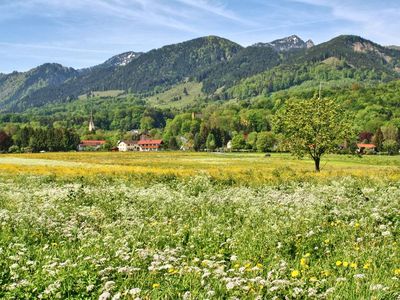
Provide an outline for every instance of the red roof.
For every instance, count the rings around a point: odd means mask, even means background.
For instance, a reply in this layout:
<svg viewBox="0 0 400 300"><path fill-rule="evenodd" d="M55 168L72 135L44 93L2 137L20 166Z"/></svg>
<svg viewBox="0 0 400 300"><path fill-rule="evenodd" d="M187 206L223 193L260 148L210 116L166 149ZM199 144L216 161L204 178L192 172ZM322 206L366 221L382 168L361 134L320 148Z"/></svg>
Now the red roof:
<svg viewBox="0 0 400 300"><path fill-rule="evenodd" d="M361 148L372 149L376 148L376 145L374 144L365 144L361 143L356 145L358 146L356 147Z"/></svg>
<svg viewBox="0 0 400 300"><path fill-rule="evenodd" d="M105 144L107 142L104 140L85 140L81 141L80 145L85 146L97 146Z"/></svg>
<svg viewBox="0 0 400 300"><path fill-rule="evenodd" d="M158 146L162 144L162 140L141 140L136 143L139 145L150 145L154 146L156 145Z"/></svg>

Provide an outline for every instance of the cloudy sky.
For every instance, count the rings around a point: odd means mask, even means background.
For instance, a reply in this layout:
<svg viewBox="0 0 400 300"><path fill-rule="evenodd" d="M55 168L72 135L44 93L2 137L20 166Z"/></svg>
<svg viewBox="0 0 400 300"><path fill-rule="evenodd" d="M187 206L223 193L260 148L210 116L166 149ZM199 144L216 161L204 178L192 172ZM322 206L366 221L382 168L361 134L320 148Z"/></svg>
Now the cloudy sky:
<svg viewBox="0 0 400 300"><path fill-rule="evenodd" d="M165 45L207 35L218 35L232 40L245 46L258 42L266 42L293 34L297 34L305 40L310 39L319 44L341 34L357 34L384 45L400 44L400 0L198 0L0 0L0 72L8 73L14 70L24 71L46 62L55 62L76 68L91 66L102 62L115 54L131 50L136 51L145 51Z"/></svg>

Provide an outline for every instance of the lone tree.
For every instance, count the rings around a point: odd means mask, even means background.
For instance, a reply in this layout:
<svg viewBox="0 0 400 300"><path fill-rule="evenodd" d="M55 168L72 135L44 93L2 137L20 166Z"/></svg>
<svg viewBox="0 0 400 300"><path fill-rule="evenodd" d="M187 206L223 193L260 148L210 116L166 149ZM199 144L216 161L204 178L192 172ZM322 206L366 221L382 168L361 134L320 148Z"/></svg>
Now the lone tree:
<svg viewBox="0 0 400 300"><path fill-rule="evenodd" d="M277 115L275 121L275 129L283 134L285 144L292 154L302 157L308 155L315 161L315 170L319 173L321 157L325 154L335 149L351 136L351 124L350 119L344 108L333 100L329 99L315 99L303 100L293 99L288 101Z"/></svg>

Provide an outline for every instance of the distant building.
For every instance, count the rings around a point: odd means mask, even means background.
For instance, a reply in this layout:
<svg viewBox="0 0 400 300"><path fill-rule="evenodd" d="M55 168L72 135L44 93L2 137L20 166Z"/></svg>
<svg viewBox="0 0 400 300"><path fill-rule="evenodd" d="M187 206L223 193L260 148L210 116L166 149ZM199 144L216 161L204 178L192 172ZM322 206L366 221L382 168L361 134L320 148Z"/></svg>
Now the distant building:
<svg viewBox="0 0 400 300"><path fill-rule="evenodd" d="M118 151L124 152L131 151L141 151L139 144L138 146L138 141L120 141L118 144Z"/></svg>
<svg viewBox="0 0 400 300"><path fill-rule="evenodd" d="M192 120L198 119L202 119L203 118L203 114L201 113L192 112Z"/></svg>
<svg viewBox="0 0 400 300"><path fill-rule="evenodd" d="M133 129L129 132L131 132L131 134L139 135L141 131L140 129Z"/></svg>
<svg viewBox="0 0 400 300"><path fill-rule="evenodd" d="M366 150L376 152L377 150L377 146L374 144L370 144L361 143L357 144L357 153L364 154Z"/></svg>
<svg viewBox="0 0 400 300"><path fill-rule="evenodd" d="M232 141L231 140L229 141L228 142L226 146L226 149L229 151L233 150L232 149Z"/></svg>
<svg viewBox="0 0 400 300"><path fill-rule="evenodd" d="M93 118L93 114L91 110L91 113L89 123L89 132L91 132L95 131L95 127Z"/></svg>
<svg viewBox="0 0 400 300"><path fill-rule="evenodd" d="M82 140L78 146L78 151L88 151L99 150L101 147L102 146L106 144L106 141L104 140Z"/></svg>
<svg viewBox="0 0 400 300"><path fill-rule="evenodd" d="M144 139L137 142L137 143L140 148L140 151L157 151L161 150L163 143L163 141L161 140L154 140L148 139Z"/></svg>

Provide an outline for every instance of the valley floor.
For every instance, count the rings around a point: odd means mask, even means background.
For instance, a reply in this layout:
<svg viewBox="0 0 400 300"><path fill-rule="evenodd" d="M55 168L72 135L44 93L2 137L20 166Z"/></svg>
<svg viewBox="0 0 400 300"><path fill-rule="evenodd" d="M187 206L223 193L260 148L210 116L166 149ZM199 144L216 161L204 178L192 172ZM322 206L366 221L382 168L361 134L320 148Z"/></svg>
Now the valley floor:
<svg viewBox="0 0 400 300"><path fill-rule="evenodd" d="M200 174L225 184L236 185L249 185L272 184L296 181L308 181L317 182L350 176L367 179L380 180L385 179L393 181L400 180L400 156L366 156L328 155L324 157L321 163L322 172L318 175L314 171L314 163L308 159L298 160L288 154L278 154L274 153L269 157L256 153L218 153L172 152L153 152L149 153L137 152L120 153L110 152L69 152L67 153L13 154L0 156L0 175L14 174L21 175L49 175L57 177L71 177L82 176L86 178L101 176L130 178L137 181L159 180L160 178L173 179L185 178Z"/></svg>

